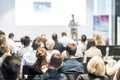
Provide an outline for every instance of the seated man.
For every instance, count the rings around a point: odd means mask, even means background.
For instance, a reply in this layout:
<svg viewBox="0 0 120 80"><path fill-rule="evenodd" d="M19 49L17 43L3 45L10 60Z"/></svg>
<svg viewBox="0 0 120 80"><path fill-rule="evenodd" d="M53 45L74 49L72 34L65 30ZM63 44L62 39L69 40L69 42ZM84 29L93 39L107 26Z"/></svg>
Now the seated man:
<svg viewBox="0 0 120 80"><path fill-rule="evenodd" d="M84 68L82 64L76 60L75 55L77 47L78 46L74 43L69 43L66 47L66 53L69 59L66 60L64 65L61 67L60 72L67 73L75 73L73 72L78 73L84 73Z"/></svg>
<svg viewBox="0 0 120 80"><path fill-rule="evenodd" d="M13 56L7 56L3 62L2 67L1 66L2 73L5 79L6 80L18 80L19 76L20 68L20 60L17 58Z"/></svg>

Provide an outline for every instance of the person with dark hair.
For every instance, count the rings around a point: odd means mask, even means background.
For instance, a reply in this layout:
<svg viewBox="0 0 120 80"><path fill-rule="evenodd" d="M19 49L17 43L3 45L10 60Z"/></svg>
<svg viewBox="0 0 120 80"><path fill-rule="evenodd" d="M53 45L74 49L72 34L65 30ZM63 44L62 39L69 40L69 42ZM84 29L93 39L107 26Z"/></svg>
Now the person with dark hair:
<svg viewBox="0 0 120 80"><path fill-rule="evenodd" d="M95 40L91 39L90 39L87 44L87 50L85 51L83 63L86 63L87 61L87 57L100 56L102 57L102 53L101 50L96 47Z"/></svg>
<svg viewBox="0 0 120 80"><path fill-rule="evenodd" d="M5 35L5 31L4 33L1 29L0 31L0 35Z"/></svg>
<svg viewBox="0 0 120 80"><path fill-rule="evenodd" d="M84 67L80 61L79 63L76 59L75 54L77 49L77 45L74 43L69 43L66 47L66 53L68 57L68 59L66 60L64 65L60 68L60 72L67 73L84 73Z"/></svg>
<svg viewBox="0 0 120 80"><path fill-rule="evenodd" d="M14 56L7 56L3 62L3 63L1 67L2 73L5 79L6 80L18 80L19 79L20 65L20 60Z"/></svg>
<svg viewBox="0 0 120 80"><path fill-rule="evenodd" d="M21 60L21 72L22 74L22 70L24 65L28 66L32 66L34 63L35 65L36 59L37 61L36 52L39 47L44 47L44 45L42 41L41 42L41 37L36 37L33 41L32 46L33 50L24 54ZM22 75L21 74L21 76L22 76Z"/></svg>
<svg viewBox="0 0 120 80"><path fill-rule="evenodd" d="M46 40L47 42L46 34L41 34L40 37L41 35L41 39L44 44L44 48L47 49L46 46Z"/></svg>
<svg viewBox="0 0 120 80"><path fill-rule="evenodd" d="M54 49L59 50L57 51L63 52L65 49L62 43L58 42L57 33L53 33L52 36L53 41L54 39L55 44L53 48Z"/></svg>
<svg viewBox="0 0 120 80"><path fill-rule="evenodd" d="M86 35L82 34L84 35L81 35L81 41L84 42L88 39L87 38Z"/></svg>
<svg viewBox="0 0 120 80"><path fill-rule="evenodd" d="M14 38L14 33L9 33L8 38Z"/></svg>
<svg viewBox="0 0 120 80"><path fill-rule="evenodd" d="M30 37L28 36L24 36L22 40L23 47L20 48L15 55L17 57L20 59L22 58L25 53L32 51L32 47L30 45Z"/></svg>
<svg viewBox="0 0 120 80"><path fill-rule="evenodd" d="M43 74L48 70L48 64L46 58L47 54L46 54L46 49L42 47L40 47L37 49L37 51L36 51L36 57L37 57L37 59L36 62L32 66L28 66L29 67L29 72L30 74L28 74L27 80L40 80L41 78L39 77ZM33 73L33 74L31 75L31 73ZM34 73L34 72L36 72ZM32 72L31 71L32 71ZM31 72L31 73L30 72ZM41 74L41 75L40 74Z"/></svg>
<svg viewBox="0 0 120 80"><path fill-rule="evenodd" d="M58 69L62 66L63 60L63 59L62 55L55 52L55 54L54 52L51 58L50 63L50 64L47 71L46 72L46 73L42 74L44 75L40 75L33 78L35 79L32 80L67 80L67 78L65 74L61 73L58 72Z"/></svg>
<svg viewBox="0 0 120 80"><path fill-rule="evenodd" d="M32 44L32 46L33 50L24 54L22 58L22 65L33 65L35 62L37 58L36 56L36 52L39 47L44 47L44 46L43 42L42 42L40 37L36 37L38 38L35 38Z"/></svg>
<svg viewBox="0 0 120 80"><path fill-rule="evenodd" d="M23 44L24 40L24 36L23 35L20 39L21 45L20 47L23 47L24 43Z"/></svg>

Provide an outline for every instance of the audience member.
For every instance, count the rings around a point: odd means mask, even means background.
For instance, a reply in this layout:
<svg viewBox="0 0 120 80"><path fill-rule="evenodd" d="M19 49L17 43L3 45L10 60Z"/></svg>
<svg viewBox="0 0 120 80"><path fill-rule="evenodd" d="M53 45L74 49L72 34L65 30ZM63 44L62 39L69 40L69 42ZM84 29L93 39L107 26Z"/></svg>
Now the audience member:
<svg viewBox="0 0 120 80"><path fill-rule="evenodd" d="M20 60L14 56L7 56L3 62L2 67L1 66L2 73L5 79L6 80L19 80L20 64Z"/></svg>
<svg viewBox="0 0 120 80"><path fill-rule="evenodd" d="M118 70L120 67L120 59L116 64L116 61L114 60L109 60L107 66L106 64L106 69L107 75L111 76L115 74Z"/></svg>
<svg viewBox="0 0 120 80"><path fill-rule="evenodd" d="M106 45L105 40L103 39L101 34L97 34L96 36L95 34L95 41L97 46Z"/></svg>
<svg viewBox="0 0 120 80"><path fill-rule="evenodd" d="M2 44L0 47L0 51L2 54L0 58L0 67L1 65L2 64L4 59L8 56L11 56L10 51L10 50L7 44Z"/></svg>
<svg viewBox="0 0 120 80"><path fill-rule="evenodd" d="M15 43L14 40L14 33L9 33L7 41L8 46L9 44L11 54L16 54L17 50L18 50L18 48Z"/></svg>
<svg viewBox="0 0 120 80"><path fill-rule="evenodd" d="M69 58L66 53L68 52L65 50L62 52L62 56L65 58ZM68 42L68 44L67 45L72 43L77 45L75 41L73 39L69 39ZM75 52L75 54L76 54L76 53ZM82 54L81 53L81 55L82 55Z"/></svg>
<svg viewBox="0 0 120 80"><path fill-rule="evenodd" d="M40 38L41 37L36 37L38 38L35 38L32 44L32 47L34 49L30 52L28 52L24 54L21 62L22 62L22 65L33 65L35 62L37 58L36 56L36 52L39 46L40 47L44 47L44 45Z"/></svg>
<svg viewBox="0 0 120 80"><path fill-rule="evenodd" d="M22 58L21 61L21 68L20 72L22 75L22 70L24 65L31 66L36 63L34 62L37 60L36 53L36 52L39 47L44 47L44 45L42 41L41 42L41 37L36 37L33 42L32 45L33 50L30 52L25 53ZM20 77L22 76L21 74Z"/></svg>
<svg viewBox="0 0 120 80"><path fill-rule="evenodd" d="M31 52L32 50L32 46L31 48L30 41L31 41L29 36L24 36L22 39L22 41L23 47L22 47L19 49L18 50L16 54L14 55L17 57L21 60L21 59L25 53Z"/></svg>
<svg viewBox="0 0 120 80"><path fill-rule="evenodd" d="M102 58L102 55L101 50L96 47L95 40L91 39L88 41L87 48L87 50L85 51L83 63L86 63L87 62L87 58L90 57L97 56L101 56Z"/></svg>
<svg viewBox="0 0 120 80"><path fill-rule="evenodd" d="M67 78L65 74L61 73L58 72L58 69L62 66L63 60L63 56L62 58L61 54L59 54L55 52L55 54L54 52L51 58L49 68L45 74L37 76L34 77L34 80L67 80Z"/></svg>
<svg viewBox="0 0 120 80"><path fill-rule="evenodd" d="M106 69L105 71L105 65L103 59L99 56L95 56L93 57L89 60L89 61L87 65L87 69L88 73L86 74L80 74L77 79L78 80L109 80L107 76L105 74Z"/></svg>
<svg viewBox="0 0 120 80"><path fill-rule="evenodd" d="M46 46L46 40L47 42L46 34L41 34L41 40L42 40L44 44L44 48L47 49Z"/></svg>
<svg viewBox="0 0 120 80"><path fill-rule="evenodd" d="M53 49L60 50L58 51L63 52L65 49L62 43L58 42L57 34L55 33L52 34L52 38L55 42L55 44L53 48Z"/></svg>
<svg viewBox="0 0 120 80"><path fill-rule="evenodd" d="M69 38L67 37L67 33L66 32L62 32L61 35L62 37L57 41L61 43L62 43L64 47L66 47L68 43Z"/></svg>
<svg viewBox="0 0 120 80"><path fill-rule="evenodd" d="M86 35L81 35L81 38L77 47L76 57L83 57L84 52L85 53L87 45L86 42L87 38Z"/></svg>
<svg viewBox="0 0 120 80"><path fill-rule="evenodd" d="M0 31L0 35L5 35L5 31L4 33L1 29Z"/></svg>
<svg viewBox="0 0 120 80"><path fill-rule="evenodd" d="M46 53L46 49L41 47L39 47L36 52L36 55L37 59L34 65L33 66L36 71L41 73L45 73L48 68L48 66L46 58L47 54Z"/></svg>
<svg viewBox="0 0 120 80"><path fill-rule="evenodd" d="M60 72L67 73L84 73L84 67L80 61L79 63L76 59L75 54L77 49L77 45L73 43L69 43L66 47L66 53L69 59L66 60L64 65L61 67Z"/></svg>

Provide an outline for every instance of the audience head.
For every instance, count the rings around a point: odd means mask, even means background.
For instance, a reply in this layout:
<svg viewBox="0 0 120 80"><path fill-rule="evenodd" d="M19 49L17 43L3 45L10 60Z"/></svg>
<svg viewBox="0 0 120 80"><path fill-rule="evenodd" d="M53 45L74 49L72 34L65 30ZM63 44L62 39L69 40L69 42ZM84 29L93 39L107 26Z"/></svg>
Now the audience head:
<svg viewBox="0 0 120 80"><path fill-rule="evenodd" d="M20 63L21 63L19 59L14 56L7 56L3 62L1 67L3 76L4 76L5 80L17 80L18 76L19 78L20 67Z"/></svg>
<svg viewBox="0 0 120 80"><path fill-rule="evenodd" d="M77 49L77 45L74 43L68 43L67 47L66 45L66 50L68 53L68 55L75 55Z"/></svg>
<svg viewBox="0 0 120 80"><path fill-rule="evenodd" d="M57 34L55 33L52 34L52 38L55 42L57 39Z"/></svg>
<svg viewBox="0 0 120 80"><path fill-rule="evenodd" d="M41 39L44 44L44 48L46 49L46 40L47 42L46 34L41 34Z"/></svg>
<svg viewBox="0 0 120 80"><path fill-rule="evenodd" d="M81 41L84 42L85 42L87 38L86 35L81 35Z"/></svg>
<svg viewBox="0 0 120 80"><path fill-rule="evenodd" d="M24 45L23 40L24 42L24 37L23 35L20 39L21 44Z"/></svg>
<svg viewBox="0 0 120 80"><path fill-rule="evenodd" d="M9 33L8 37L12 39L14 39L14 33Z"/></svg>
<svg viewBox="0 0 120 80"><path fill-rule="evenodd" d="M5 35L0 35L0 45L6 43L6 39Z"/></svg>
<svg viewBox="0 0 120 80"><path fill-rule="evenodd" d="M4 32L0 30L0 35L5 35L5 33Z"/></svg>
<svg viewBox="0 0 120 80"><path fill-rule="evenodd" d="M62 32L61 35L63 36L67 36L66 32Z"/></svg>
<svg viewBox="0 0 120 80"><path fill-rule="evenodd" d="M46 39L46 34L41 34L41 38L42 40Z"/></svg>
<svg viewBox="0 0 120 80"><path fill-rule="evenodd" d="M29 46L30 45L30 41L31 41L29 36L24 36L22 40L23 45L25 46Z"/></svg>
<svg viewBox="0 0 120 80"><path fill-rule="evenodd" d="M9 53L10 50L8 45L6 44L2 44L0 47L0 51L2 54L7 53Z"/></svg>
<svg viewBox="0 0 120 80"><path fill-rule="evenodd" d="M46 48L49 50L53 50L53 48L55 44L55 42L51 39L50 39L46 41Z"/></svg>
<svg viewBox="0 0 120 80"><path fill-rule="evenodd" d="M92 47L96 45L95 43L95 40L94 39L90 39L89 41L88 39L87 48L88 50L91 46Z"/></svg>
<svg viewBox="0 0 120 80"><path fill-rule="evenodd" d="M50 62L50 66L52 66L56 69L58 69L62 66L63 60L63 59L62 55L58 53L54 53L51 58Z"/></svg>
<svg viewBox="0 0 120 80"><path fill-rule="evenodd" d="M34 66L35 70L43 73L42 68L43 65L47 65L47 61L46 58L47 54L46 53L46 49L41 47L40 46L37 50L36 55L37 59L35 65Z"/></svg>
<svg viewBox="0 0 120 80"><path fill-rule="evenodd" d="M105 45L106 44L104 40L105 39L103 39L101 34L97 34L95 37L96 46L97 45Z"/></svg>
<svg viewBox="0 0 120 80"><path fill-rule="evenodd" d="M102 35L101 34L97 34L96 36L95 34L95 39L98 40L102 39Z"/></svg>
<svg viewBox="0 0 120 80"><path fill-rule="evenodd" d="M87 70L88 72L97 76L104 76L105 74L105 65L103 59L99 56L96 56L92 57L89 61L87 65Z"/></svg>
<svg viewBox="0 0 120 80"><path fill-rule="evenodd" d="M37 50L38 47L44 47L44 45L42 41L41 42L41 37L36 37L38 38L35 38L32 44L32 46L33 50Z"/></svg>

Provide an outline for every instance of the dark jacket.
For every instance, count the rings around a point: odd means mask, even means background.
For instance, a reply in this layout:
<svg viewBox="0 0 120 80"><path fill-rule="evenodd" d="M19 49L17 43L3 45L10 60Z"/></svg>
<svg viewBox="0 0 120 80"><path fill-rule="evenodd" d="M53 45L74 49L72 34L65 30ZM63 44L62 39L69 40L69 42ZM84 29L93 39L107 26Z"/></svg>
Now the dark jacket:
<svg viewBox="0 0 120 80"><path fill-rule="evenodd" d="M46 73L42 75L36 75L33 80L67 80L67 78L65 74L61 73L60 74L57 70L53 69L48 69Z"/></svg>
<svg viewBox="0 0 120 80"><path fill-rule="evenodd" d="M64 65L59 69L60 72L65 73L84 73L84 67L81 62L79 62L74 58L69 58L69 59L65 61Z"/></svg>
<svg viewBox="0 0 120 80"><path fill-rule="evenodd" d="M77 78L76 80L109 80L107 76L106 75L102 76L97 76L93 74L87 73L89 74L80 74Z"/></svg>

